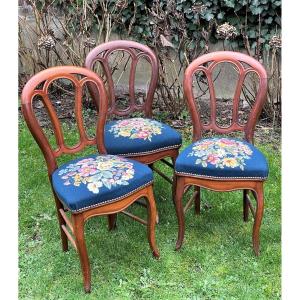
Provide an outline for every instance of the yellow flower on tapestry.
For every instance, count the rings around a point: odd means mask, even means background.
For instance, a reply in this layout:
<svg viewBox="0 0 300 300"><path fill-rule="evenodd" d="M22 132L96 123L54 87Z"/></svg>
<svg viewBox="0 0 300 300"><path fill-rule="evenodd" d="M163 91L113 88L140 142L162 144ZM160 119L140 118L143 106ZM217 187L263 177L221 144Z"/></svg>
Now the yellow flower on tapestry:
<svg viewBox="0 0 300 300"><path fill-rule="evenodd" d="M131 131L129 130L122 130L119 132L119 136L120 135L124 137L129 137L131 135Z"/></svg>
<svg viewBox="0 0 300 300"><path fill-rule="evenodd" d="M236 159L234 158L224 158L223 161L224 165L228 167L234 168L238 166L238 163Z"/></svg>
<svg viewBox="0 0 300 300"><path fill-rule="evenodd" d="M67 165L66 168L60 170L58 174L64 182L62 183L67 186L72 185L76 187L85 186L91 193L97 194L104 188L110 189L115 186L120 185L129 185L128 181L134 177L135 172L132 163L128 161L125 158L110 155L98 156L91 158L82 159L75 163Z"/></svg>
<svg viewBox="0 0 300 300"><path fill-rule="evenodd" d="M208 165L223 169L224 167L231 168L235 168L239 167L243 171L246 164L246 160L250 159L253 152L249 146L241 141L236 140L232 139L222 138L211 138L198 141L192 148L192 152L187 156L193 156L197 157L195 163L200 164L204 167L208 167Z"/></svg>
<svg viewBox="0 0 300 300"><path fill-rule="evenodd" d="M160 135L162 132L162 124L154 120L141 118L133 118L131 119L119 120L110 128L109 132L113 133L115 137L128 137L131 139L140 139L152 141L151 140L154 135Z"/></svg>
<svg viewBox="0 0 300 300"><path fill-rule="evenodd" d="M97 168L100 170L108 170L112 167L113 163L111 161L108 161L104 162L99 162Z"/></svg>

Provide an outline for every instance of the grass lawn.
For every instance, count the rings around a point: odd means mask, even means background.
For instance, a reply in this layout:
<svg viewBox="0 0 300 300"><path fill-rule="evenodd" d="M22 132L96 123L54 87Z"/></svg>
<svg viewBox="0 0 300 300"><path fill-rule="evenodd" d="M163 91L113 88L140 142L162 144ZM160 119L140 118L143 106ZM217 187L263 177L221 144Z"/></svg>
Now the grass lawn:
<svg viewBox="0 0 300 300"><path fill-rule="evenodd" d="M261 231L261 254L258 258L253 255L251 239L252 220L244 224L242 217L242 192L219 193L208 191L202 191L202 209L200 217L195 217L193 209L189 210L186 216L186 230L185 241L179 253L174 251L177 234L177 221L171 197L171 187L159 176L155 175L154 190L161 221L156 228L156 237L161 256L158 261L152 257L146 237L146 227L123 215L118 216L117 229L111 233L107 231L107 217L96 217L89 220L85 228L87 245L89 253L92 273L92 293L87 295L83 291L81 270L78 257L71 245L68 252L62 252L58 225L56 217L55 206L47 176L47 171L43 156L24 123L21 120L19 138L19 299L26 299L196 299L281 299L281 179L280 152L273 149L272 145L256 145L266 156L270 166L270 176L265 185L265 211ZM139 215L146 216L145 209L135 205L130 210ZM69 140L74 140L71 130L67 134ZM186 139L183 148L189 143ZM161 170L166 167L160 165Z"/></svg>

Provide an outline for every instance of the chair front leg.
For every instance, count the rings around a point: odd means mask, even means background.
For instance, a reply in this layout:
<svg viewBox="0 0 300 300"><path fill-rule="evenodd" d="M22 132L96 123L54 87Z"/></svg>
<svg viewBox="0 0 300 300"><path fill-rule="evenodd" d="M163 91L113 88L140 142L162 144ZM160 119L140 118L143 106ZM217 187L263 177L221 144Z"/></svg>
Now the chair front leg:
<svg viewBox="0 0 300 300"><path fill-rule="evenodd" d="M182 202L182 200L184 192L184 177L177 176L176 182L176 186L175 205L178 222L178 237L175 250L179 250L181 248L184 237L185 226L184 221L184 212Z"/></svg>
<svg viewBox="0 0 300 300"><path fill-rule="evenodd" d="M150 247L154 256L158 258L159 258L160 255L156 245L155 236L155 227L157 214L155 200L153 193L153 191L152 186L148 187L148 188L146 200L147 200L147 209L148 213L147 224L147 234Z"/></svg>
<svg viewBox="0 0 300 300"><path fill-rule="evenodd" d="M89 293L91 289L91 278L90 265L86 246L84 234L84 219L82 214L72 214L72 218L74 233L77 248L80 260L83 277L84 288L85 292Z"/></svg>
<svg viewBox="0 0 300 300"><path fill-rule="evenodd" d="M259 254L259 235L261 223L263 217L264 203L263 184L261 181L259 184L258 182L255 192L257 197L256 198L257 205L256 206L256 211L254 223L253 228L252 240L253 244L253 248L256 255L257 257Z"/></svg>

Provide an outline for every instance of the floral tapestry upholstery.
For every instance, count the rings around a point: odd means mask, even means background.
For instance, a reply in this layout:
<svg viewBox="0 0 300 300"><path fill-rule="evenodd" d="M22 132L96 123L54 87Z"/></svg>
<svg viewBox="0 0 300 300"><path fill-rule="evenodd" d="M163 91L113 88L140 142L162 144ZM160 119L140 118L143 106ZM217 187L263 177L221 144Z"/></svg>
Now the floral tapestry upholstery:
<svg viewBox="0 0 300 300"><path fill-rule="evenodd" d="M59 167L52 175L52 182L54 190L61 201L72 211L82 211L89 208L98 206L102 204L120 200L132 193L152 183L153 179L152 170L147 166L136 161L113 155L92 155L74 160L73 160Z"/></svg>
<svg viewBox="0 0 300 300"><path fill-rule="evenodd" d="M182 152L181 152L176 161L175 168L176 173L180 175L191 175L196 177L213 178L250 179L266 179L268 175L268 164L263 154L254 146L248 142L232 138L219 137L221 138L214 138L202 139L190 145Z"/></svg>
<svg viewBox="0 0 300 300"><path fill-rule="evenodd" d="M181 135L174 129L167 125L151 119L143 118L133 118L129 119L126 119L108 122L105 127L105 131L104 136L106 149L109 154L137 156L137 155L154 153L163 150L171 149L180 147L182 142Z"/></svg>

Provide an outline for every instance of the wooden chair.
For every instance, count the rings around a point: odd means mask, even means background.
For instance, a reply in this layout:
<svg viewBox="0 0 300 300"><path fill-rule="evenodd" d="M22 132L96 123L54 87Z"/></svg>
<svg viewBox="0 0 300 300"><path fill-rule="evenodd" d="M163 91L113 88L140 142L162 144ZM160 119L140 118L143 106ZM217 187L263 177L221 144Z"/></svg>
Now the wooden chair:
<svg viewBox="0 0 300 300"><path fill-rule="evenodd" d="M136 161L113 155L107 155L103 137L104 126L106 121L108 103L104 84L97 74L84 68L68 66L47 69L33 76L24 87L22 95L22 111L26 122L33 136L41 149L46 161L49 178L55 201L61 235L63 251L68 251L68 239L78 252L82 269L85 292L89 292L91 288L91 278L90 265L84 235L84 225L87 220L94 216L108 215L111 224L112 224L110 215L122 211L138 199L144 196L147 200L148 214L148 240L154 256L160 257L155 242L155 226L156 206L152 188L153 176L150 168ZM75 115L80 138L79 142L74 146L68 146L65 142L60 122L48 95L48 88L54 81L59 79L68 80L72 82L75 92ZM92 83L101 100L99 107L99 116L96 128L96 138L89 138L85 130L82 115L82 94L86 83ZM40 96L52 122L57 148L53 149L37 120L33 108L33 102L35 98ZM97 145L99 154L91 155L78 158L60 166L57 163L57 158L64 154L73 154L81 151L91 145ZM66 215L70 211L71 219Z"/></svg>
<svg viewBox="0 0 300 300"><path fill-rule="evenodd" d="M133 41L117 40L101 44L94 48L86 57L85 66L89 69L94 70L99 62L107 80L109 100L110 105L108 112L111 115L126 117L122 120L108 122L105 127L104 138L107 151L111 154L116 154L137 160L148 165L168 182L172 184L172 180L152 164L160 160L169 167L174 168L174 164L179 152L182 142L181 135L175 130L167 125L152 119L152 106L154 95L158 80L158 61L156 56L150 48L142 44ZM114 53L121 51L129 55L131 59L129 79L129 103L128 107L122 110L118 108L115 93L115 85L112 75L113 71L109 63L110 56ZM151 75L149 85L144 103L138 103L135 94L135 79L137 66L141 58L147 59L151 67ZM135 112L142 112L146 118L128 118L128 115ZM91 85L90 92L98 108L99 101ZM168 157L172 160L173 164L166 160ZM173 186L173 194L175 191L175 183Z"/></svg>
<svg viewBox="0 0 300 300"><path fill-rule="evenodd" d="M185 71L184 80L184 92L191 115L193 126L193 143L182 152L176 160L175 171L177 178L177 184L175 201L179 227L176 249L180 249L183 241L185 228L184 221L184 212L182 198L187 187L196 186L194 194L189 202L194 201L196 213L200 214L200 187L215 191L224 191L243 190L243 198L244 220L248 220L249 207L255 218L254 222L252 240L255 254L259 256L259 232L263 214L264 199L263 192L263 184L268 175L268 166L266 160L261 152L253 146L253 138L256 123L266 99L267 87L267 74L263 66L256 60L242 53L226 51L221 51L200 56L191 63ZM222 63L231 63L237 71L239 76L233 100L232 115L232 121L229 127L220 127L216 121L216 98L212 74L215 67ZM251 72L259 77L259 85L254 104L251 110L246 124L240 124L238 119L240 95L245 78ZM204 124L197 109L193 88L193 76L202 73L206 77L210 93L210 122ZM244 132L244 141L227 137L203 138L202 133L209 130L223 135L236 131ZM255 212L250 201L248 190L251 190L256 200L257 205Z"/></svg>

